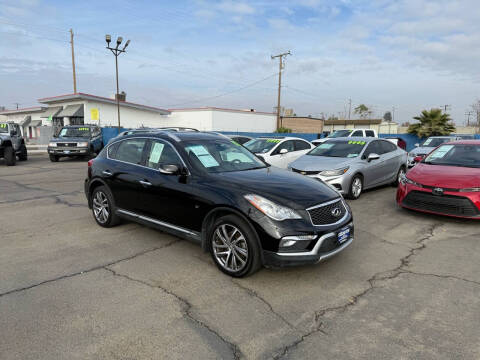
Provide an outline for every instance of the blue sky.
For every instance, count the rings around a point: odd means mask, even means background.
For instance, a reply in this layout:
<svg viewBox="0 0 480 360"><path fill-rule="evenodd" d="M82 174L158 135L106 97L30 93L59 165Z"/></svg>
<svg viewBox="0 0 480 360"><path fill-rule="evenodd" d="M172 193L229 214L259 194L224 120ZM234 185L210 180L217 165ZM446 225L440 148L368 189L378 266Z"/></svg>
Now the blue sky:
<svg viewBox="0 0 480 360"><path fill-rule="evenodd" d="M128 100L161 107L223 106L271 111L276 104L277 64L269 55L290 50L293 54L287 58L283 81L282 106L293 108L298 115L338 114L345 111L349 97L354 106L364 102L379 115L395 107L395 119L401 122L408 121L423 109L448 104L457 123L464 123L466 109L480 96L480 23L477 18L480 13L477 1L374 0L212 1L202 0L180 1L88 1L0 0L0 104L11 108L16 101L25 106L34 105L37 98L72 92L71 62L68 29L73 28L75 35L78 91L108 96L115 92L114 58L105 48L104 37L106 33L131 39L127 52L120 57L120 88L127 92Z"/></svg>

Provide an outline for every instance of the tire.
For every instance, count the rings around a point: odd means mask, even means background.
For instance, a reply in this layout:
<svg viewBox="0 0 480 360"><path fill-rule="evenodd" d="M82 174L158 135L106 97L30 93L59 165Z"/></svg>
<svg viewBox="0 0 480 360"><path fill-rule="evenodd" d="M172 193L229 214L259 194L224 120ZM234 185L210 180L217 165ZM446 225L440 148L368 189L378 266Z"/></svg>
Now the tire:
<svg viewBox="0 0 480 360"><path fill-rule="evenodd" d="M402 165L398 171L397 174L396 178L394 182L392 182L392 186L397 187L399 184L401 177L405 175L406 173L406 169L404 165Z"/></svg>
<svg viewBox="0 0 480 360"><path fill-rule="evenodd" d="M355 200L359 198L360 197L363 190L363 177L360 175L354 175L351 182L349 189L348 196L349 199Z"/></svg>
<svg viewBox="0 0 480 360"><path fill-rule="evenodd" d="M233 277L243 277L251 275L261 268L261 250L257 240L257 237L253 229L242 219L238 216L233 214L220 217L215 222L209 232L209 241L211 256L217 267L226 274Z"/></svg>
<svg viewBox="0 0 480 360"><path fill-rule="evenodd" d="M20 154L18 155L19 161L27 161L28 159L28 154L27 149L25 144L22 144L20 150Z"/></svg>
<svg viewBox="0 0 480 360"><path fill-rule="evenodd" d="M100 186L95 188L91 195L92 205L92 213L94 218L98 225L108 228L116 225L120 223L120 218L116 215L115 211L115 207L112 194L106 186Z"/></svg>
<svg viewBox="0 0 480 360"><path fill-rule="evenodd" d="M6 146L4 150L4 155L5 161L7 166L15 166L16 162L16 155L14 150L13 147L9 146Z"/></svg>
<svg viewBox="0 0 480 360"><path fill-rule="evenodd" d="M49 155L49 158L51 162L58 162L59 160L59 156L55 155Z"/></svg>

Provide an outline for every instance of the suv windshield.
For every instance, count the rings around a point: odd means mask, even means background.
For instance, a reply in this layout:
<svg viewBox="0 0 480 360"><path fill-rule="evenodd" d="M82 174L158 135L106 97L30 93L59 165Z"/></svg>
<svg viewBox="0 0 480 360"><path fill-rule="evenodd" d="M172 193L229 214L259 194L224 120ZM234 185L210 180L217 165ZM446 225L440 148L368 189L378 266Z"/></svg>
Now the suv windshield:
<svg viewBox="0 0 480 360"><path fill-rule="evenodd" d="M62 128L58 136L61 137L80 137L89 138L90 136L90 128L88 127L76 127L74 128Z"/></svg>
<svg viewBox="0 0 480 360"><path fill-rule="evenodd" d="M193 141L185 143L184 148L188 155L191 163L196 167L211 173L216 173L248 170L257 169L266 167L266 165L254 155L240 145L233 142L219 141Z"/></svg>
<svg viewBox="0 0 480 360"><path fill-rule="evenodd" d="M365 146L366 142L364 141L350 141L347 140L343 141L326 141L310 151L307 155L316 156L335 157L350 158L354 158L358 156L362 151Z"/></svg>
<svg viewBox="0 0 480 360"><path fill-rule="evenodd" d="M8 124L4 123L0 123L0 133L8 133Z"/></svg>
<svg viewBox="0 0 480 360"><path fill-rule="evenodd" d="M480 168L480 145L458 144L453 145L451 144L447 144L439 147L424 159L424 163L428 164L452 166L471 167Z"/></svg>
<svg viewBox="0 0 480 360"><path fill-rule="evenodd" d="M427 138L423 144L420 146L425 147L436 147L446 142L451 141L451 139L449 138L435 138L429 137L431 138Z"/></svg>
<svg viewBox="0 0 480 360"><path fill-rule="evenodd" d="M346 137L353 131L351 130L338 130L327 136L327 138L331 138Z"/></svg>
<svg viewBox="0 0 480 360"><path fill-rule="evenodd" d="M249 141L242 145L245 147L249 150L254 153L266 153L270 151L274 146L281 142L281 140L277 139L273 139L260 138L256 139L253 139Z"/></svg>

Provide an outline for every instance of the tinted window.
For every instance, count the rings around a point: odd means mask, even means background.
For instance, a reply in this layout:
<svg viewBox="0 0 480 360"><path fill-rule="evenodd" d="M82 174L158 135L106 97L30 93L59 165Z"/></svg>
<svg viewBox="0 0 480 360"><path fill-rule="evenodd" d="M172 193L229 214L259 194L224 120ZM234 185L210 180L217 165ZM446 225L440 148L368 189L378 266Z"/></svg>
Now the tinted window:
<svg viewBox="0 0 480 360"><path fill-rule="evenodd" d="M429 164L434 164L450 166L472 167L476 168L480 168L480 146L472 144L452 144L448 145L442 145L425 158L424 163Z"/></svg>
<svg viewBox="0 0 480 360"><path fill-rule="evenodd" d="M446 142L451 141L451 139L449 138L435 138L431 137L426 140L425 141L421 146L430 147L436 147Z"/></svg>
<svg viewBox="0 0 480 360"><path fill-rule="evenodd" d="M295 140L295 150L306 150L311 148L310 144L305 141L299 140Z"/></svg>
<svg viewBox="0 0 480 360"><path fill-rule="evenodd" d="M253 139L245 143L244 146L249 150L254 153L266 153L268 152L282 140L276 139L259 138L257 139Z"/></svg>
<svg viewBox="0 0 480 360"><path fill-rule="evenodd" d="M158 169L162 165L181 165L182 163L181 159L171 145L163 142L155 140L151 142L146 161L146 166L154 169Z"/></svg>
<svg viewBox="0 0 480 360"><path fill-rule="evenodd" d="M384 153L388 153L396 150L397 148L397 146L392 143L388 141L382 141L384 140L380 141L381 144L382 154Z"/></svg>
<svg viewBox="0 0 480 360"><path fill-rule="evenodd" d="M289 140L285 141L278 146L275 151L275 154L277 154L283 149L287 149L289 153L290 152L295 151L294 146L294 141L292 140Z"/></svg>
<svg viewBox="0 0 480 360"><path fill-rule="evenodd" d="M362 137L363 135L363 131L361 130L357 130L353 132L352 135L353 136L357 136Z"/></svg>
<svg viewBox="0 0 480 360"><path fill-rule="evenodd" d="M350 134L352 130L338 130L334 132L327 136L329 138L346 137Z"/></svg>
<svg viewBox="0 0 480 360"><path fill-rule="evenodd" d="M117 160L126 162L134 164L143 165L142 159L143 151L146 141L145 139L128 139L118 143L115 153L113 154L113 158Z"/></svg>
<svg viewBox="0 0 480 360"><path fill-rule="evenodd" d="M366 136L369 137L375 137L375 132L372 130L366 130Z"/></svg>
<svg viewBox="0 0 480 360"><path fill-rule="evenodd" d="M380 155L382 154L382 150L380 146L379 141L372 141L368 146L365 151L364 156L367 157L371 154L374 153L378 155Z"/></svg>

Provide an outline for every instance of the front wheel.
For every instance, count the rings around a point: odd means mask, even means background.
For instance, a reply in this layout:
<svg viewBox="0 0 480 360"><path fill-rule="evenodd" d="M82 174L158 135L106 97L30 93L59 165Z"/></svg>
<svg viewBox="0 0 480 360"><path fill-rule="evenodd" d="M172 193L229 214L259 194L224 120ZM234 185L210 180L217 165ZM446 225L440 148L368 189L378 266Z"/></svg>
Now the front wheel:
<svg viewBox="0 0 480 360"><path fill-rule="evenodd" d="M5 161L7 166L14 166L16 163L16 155L14 150L12 146L7 146L4 150L4 155Z"/></svg>
<svg viewBox="0 0 480 360"><path fill-rule="evenodd" d="M355 200L359 198L363 190L363 180L361 176L359 175L355 175L352 179L349 190L348 197L353 200Z"/></svg>
<svg viewBox="0 0 480 360"><path fill-rule="evenodd" d="M59 160L59 156L55 155L51 155L50 153L49 158L51 162L58 162Z"/></svg>
<svg viewBox="0 0 480 360"><path fill-rule="evenodd" d="M398 186L398 185L402 179L405 175L406 173L405 166L401 166L399 170L398 171L395 181L392 184L392 186Z"/></svg>
<svg viewBox="0 0 480 360"><path fill-rule="evenodd" d="M214 224L210 233L210 246L212 258L219 269L223 272L233 277L244 277L252 274L259 270L261 266L261 258L260 249L254 231L244 220L235 215L226 215L218 219Z"/></svg>

